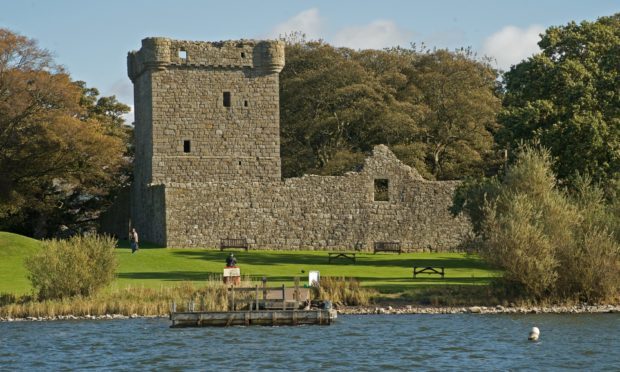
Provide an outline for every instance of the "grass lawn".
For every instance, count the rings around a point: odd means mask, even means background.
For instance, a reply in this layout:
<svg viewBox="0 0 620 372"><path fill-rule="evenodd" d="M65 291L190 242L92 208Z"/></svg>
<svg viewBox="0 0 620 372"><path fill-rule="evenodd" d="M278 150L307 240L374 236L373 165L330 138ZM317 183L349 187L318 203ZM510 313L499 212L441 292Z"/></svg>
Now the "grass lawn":
<svg viewBox="0 0 620 372"><path fill-rule="evenodd" d="M36 252L39 248L39 241L16 234L4 232L0 232L0 293L12 293L19 294L28 293L31 287L27 276L27 272L22 263L26 257Z"/></svg>
<svg viewBox="0 0 620 372"><path fill-rule="evenodd" d="M242 274L258 279L266 276L270 285L292 285L295 276L299 276L302 284L306 282L309 270L319 270L322 276L341 276L358 278L364 286L376 288L383 293L400 293L410 289L433 285L485 285L497 273L488 268L478 257L459 253L411 253L398 255L390 253L358 254L356 263L340 259L329 264L327 253L323 251L251 251L234 251ZM214 275L221 275L225 260L230 251L221 252L216 250L198 249L171 249L145 245L135 254L131 254L127 241L120 241L117 251L119 263L118 278L113 285L120 289L129 286L157 287L177 284L182 281L200 282ZM30 287L23 264L23 258L37 250L38 241L13 234L0 232L0 292L19 294L29 293ZM420 275L414 280L411 271L414 266L445 266L447 275L443 280L437 275Z"/></svg>

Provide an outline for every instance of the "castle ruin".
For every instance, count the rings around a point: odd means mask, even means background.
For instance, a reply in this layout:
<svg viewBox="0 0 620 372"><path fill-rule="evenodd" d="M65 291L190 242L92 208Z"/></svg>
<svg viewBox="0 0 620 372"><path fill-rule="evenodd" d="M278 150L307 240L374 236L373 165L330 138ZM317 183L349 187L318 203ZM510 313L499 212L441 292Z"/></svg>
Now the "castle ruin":
<svg viewBox="0 0 620 372"><path fill-rule="evenodd" d="M361 171L339 176L309 176L281 180L279 110L279 74L285 63L284 43L280 41L254 41L198 42L173 40L165 38L148 38L143 40L141 49L128 54L128 74L134 85L135 121L135 146L134 181L129 195L122 196L102 220L102 230L122 236L126 234L129 216L144 240L171 247L217 247L221 238L246 238L253 249L371 249L373 241L400 241L405 250L454 250L463 243L471 230L470 222L463 216L453 217L449 211L457 181L426 181L414 169L400 162L386 146L376 146Z"/></svg>

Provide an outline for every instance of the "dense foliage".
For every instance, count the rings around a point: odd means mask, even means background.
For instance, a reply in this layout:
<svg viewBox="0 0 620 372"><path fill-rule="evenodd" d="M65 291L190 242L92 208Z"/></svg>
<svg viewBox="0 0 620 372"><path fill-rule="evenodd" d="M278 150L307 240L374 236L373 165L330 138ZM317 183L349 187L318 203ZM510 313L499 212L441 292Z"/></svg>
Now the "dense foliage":
<svg viewBox="0 0 620 372"><path fill-rule="evenodd" d="M555 160L554 170L560 179L571 181L578 174L588 174L596 181L612 188L618 188L616 181L620 178L620 13L609 17L603 17L594 22L570 23L566 25L547 29L539 43L542 52L516 65L504 75L506 91L500 121L505 126L499 138L505 147L516 148L521 140L536 140L549 149Z"/></svg>
<svg viewBox="0 0 620 372"><path fill-rule="evenodd" d="M39 299L59 299L77 296L89 296L114 281L117 263L114 251L116 240L109 237L92 235L86 236L76 235L66 240L52 240L42 241L43 249L34 255L26 259L25 266L29 272L29 278L38 295Z"/></svg>
<svg viewBox="0 0 620 372"><path fill-rule="evenodd" d="M495 155L493 135L497 128L496 115L501 106L496 87L496 72L485 63L477 60L469 50L458 51L402 49L356 51L345 48L336 48L320 41L306 42L298 38L287 42L286 53L286 66L282 72L280 86L283 177L299 176L305 173L340 174L356 168L375 144L387 144L403 162L416 167L426 178L455 179L470 175L481 175L494 166Z"/></svg>
<svg viewBox="0 0 620 372"><path fill-rule="evenodd" d="M73 82L65 71L53 62L49 52L38 47L35 41L0 28L0 174L0 229L16 231L28 235L41 237L53 235L62 229L78 230L96 219L99 210L109 202L109 196L126 181L130 162L128 142L130 132L122 127L123 121L121 115L129 111L129 107L116 101L114 97L98 97L98 90L87 88L83 82Z"/></svg>
<svg viewBox="0 0 620 372"><path fill-rule="evenodd" d="M580 178L576 191L570 194L557 186L557 181L552 169L551 157L548 151L525 146L519 153L514 164L508 168L501 181L466 184L461 190L461 194L473 195L471 199L479 203L479 195L485 195L481 214L472 214L483 242L481 252L485 259L505 271L500 281L504 288L512 295L540 301L587 301L614 300L620 289L620 244L618 239L619 217L605 201L602 190L594 185L586 178Z"/></svg>

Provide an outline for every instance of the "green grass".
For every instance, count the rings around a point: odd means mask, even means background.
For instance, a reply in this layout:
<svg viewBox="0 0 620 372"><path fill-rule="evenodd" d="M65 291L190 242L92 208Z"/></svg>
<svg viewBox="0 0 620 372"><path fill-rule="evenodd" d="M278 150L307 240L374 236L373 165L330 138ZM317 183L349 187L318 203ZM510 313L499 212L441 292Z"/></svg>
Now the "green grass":
<svg viewBox="0 0 620 372"><path fill-rule="evenodd" d="M409 253L400 255L387 253L358 253L356 264L346 260L336 260L329 264L326 251L253 251L234 251L243 275L259 278L265 276L272 285L292 284L295 276L299 276L303 284L310 270L319 270L322 276L341 276L358 278L363 286L372 287L384 293L401 292L407 288L440 284L465 285L474 285L487 284L496 273L492 270L477 256L460 253ZM146 247L132 255L126 242L121 242L119 252L120 263L117 284L122 286L139 283L148 287L155 287L178 281L187 281L200 282L214 275L221 275L225 260L230 251L221 252L216 250L198 249L177 249ZM447 274L443 280L437 275L419 275L417 279L412 278L413 265L420 266L444 266Z"/></svg>
<svg viewBox="0 0 620 372"><path fill-rule="evenodd" d="M337 260L329 264L326 251L254 251L234 251L243 275L255 278L267 277L270 285L292 285L295 276L300 277L302 283L307 283L308 271L319 270L322 276L341 276L358 278L363 286L375 288L383 293L399 293L418 288L439 285L486 285L496 273L476 256L459 253L409 253L400 255L389 253L358 253L355 265L347 260ZM117 250L119 266L113 287L142 286L149 288L174 285L187 281L199 284L213 275L221 275L229 251L223 252L205 249L174 249L143 245L136 254L131 254L127 241L121 241ZM30 287L23 264L23 258L37 250L38 241L17 235L0 232L0 292L19 294L29 293ZM445 266L447 276L443 279L436 275L420 275L414 280L411 271L414 266Z"/></svg>
<svg viewBox="0 0 620 372"><path fill-rule="evenodd" d="M40 245L39 241L16 234L5 232L0 232L0 293L9 293L22 294L30 292L30 283L27 277L27 272L23 265L24 259L38 250Z"/></svg>

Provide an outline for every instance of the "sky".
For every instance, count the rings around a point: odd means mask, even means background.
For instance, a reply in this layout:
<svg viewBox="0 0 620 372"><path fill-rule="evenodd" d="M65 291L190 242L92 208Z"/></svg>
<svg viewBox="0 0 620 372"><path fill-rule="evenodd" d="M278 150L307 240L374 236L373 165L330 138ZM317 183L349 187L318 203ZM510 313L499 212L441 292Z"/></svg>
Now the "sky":
<svg viewBox="0 0 620 372"><path fill-rule="evenodd" d="M237 0L233 1L187 0L164 1L153 0L0 0L0 26L38 41L39 46L52 52L57 63L63 65L75 80L84 80L88 86L98 88L103 95L116 95L120 101L133 106L132 85L126 73L126 56L128 51L139 49L142 38L156 36L188 40L216 41L232 39L258 39L275 38L294 31L301 31L310 39L322 39L333 45L361 49L379 49L398 45L406 47L413 43L434 47L453 49L470 46L477 54L493 57L497 68L505 69L537 52L539 36L546 28L584 20L593 21L600 17L620 12L620 0L408 0L331 0L321 1L299 0Z"/></svg>

